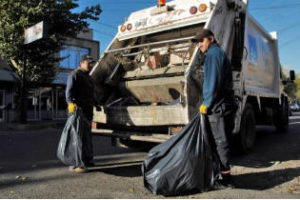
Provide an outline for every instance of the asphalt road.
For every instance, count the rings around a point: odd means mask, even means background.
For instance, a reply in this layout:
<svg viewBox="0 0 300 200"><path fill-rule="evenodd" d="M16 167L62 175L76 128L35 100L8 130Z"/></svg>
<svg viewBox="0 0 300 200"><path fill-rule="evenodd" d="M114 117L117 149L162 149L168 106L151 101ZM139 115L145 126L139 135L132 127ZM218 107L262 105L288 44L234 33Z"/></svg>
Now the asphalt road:
<svg viewBox="0 0 300 200"><path fill-rule="evenodd" d="M61 130L56 128L49 128L33 131L0 131L0 198L129 198L163 198L163 196L156 196L147 191L143 185L143 180L140 168L140 162L145 157L146 153L131 149L112 147L110 139L105 137L94 137L94 144L96 167L90 168L89 173L79 174L69 172L67 168L56 159L56 152ZM234 156L232 170L237 188L187 195L179 198L300 198L300 113L295 113L290 118L290 128L288 134L278 134L273 127L257 127L257 139L255 147L250 154L242 156Z"/></svg>

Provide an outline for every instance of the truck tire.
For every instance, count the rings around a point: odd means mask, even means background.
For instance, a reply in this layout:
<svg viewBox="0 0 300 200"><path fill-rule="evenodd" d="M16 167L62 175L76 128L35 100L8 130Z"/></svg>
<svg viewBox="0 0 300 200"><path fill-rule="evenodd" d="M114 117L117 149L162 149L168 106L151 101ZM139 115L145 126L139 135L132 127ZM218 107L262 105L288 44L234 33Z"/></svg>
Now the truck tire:
<svg viewBox="0 0 300 200"><path fill-rule="evenodd" d="M249 153L253 147L255 142L256 135L256 131L255 124L256 126L255 120L255 116L252 105L250 104L246 104L242 116L240 130L239 134L237 134L237 138L236 142L235 142L237 146L239 151L242 153Z"/></svg>
<svg viewBox="0 0 300 200"><path fill-rule="evenodd" d="M274 124L278 133L286 133L288 132L289 122L289 109L288 105L287 100L286 98L282 98L282 105L278 110L274 120Z"/></svg>

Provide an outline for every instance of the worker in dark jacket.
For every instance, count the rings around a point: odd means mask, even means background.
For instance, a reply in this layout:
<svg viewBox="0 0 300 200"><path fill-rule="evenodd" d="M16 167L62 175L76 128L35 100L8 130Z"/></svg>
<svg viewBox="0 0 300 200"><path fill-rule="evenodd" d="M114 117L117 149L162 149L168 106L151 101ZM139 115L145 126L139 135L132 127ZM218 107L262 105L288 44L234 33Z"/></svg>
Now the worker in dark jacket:
<svg viewBox="0 0 300 200"><path fill-rule="evenodd" d="M93 115L94 97L94 85L92 80L89 74L95 62L91 57L87 55L82 55L79 68L75 70L69 75L67 83L66 92L66 100L68 104L68 112L72 115L75 111L75 109L80 108L84 116L88 120L84 120L88 123L83 123L85 127L83 129L84 131L82 139L82 145L83 161L86 166L84 167L74 166L70 166L70 170L77 172L85 172L87 166L95 165L92 163L93 157L93 147L92 142L91 123Z"/></svg>
<svg viewBox="0 0 300 200"><path fill-rule="evenodd" d="M200 50L204 57L202 65L203 69L203 87L202 91L203 99L202 104L199 108L200 112L206 116L209 121L211 133L212 133L216 146L217 153L219 157L221 165L221 170L222 178L218 180L218 184L227 187L233 187L230 173L229 152L229 146L228 137L232 132L234 125L234 121L233 117L236 110L236 106L234 96L231 66L230 62L226 54L216 42L214 35L209 29L203 29L194 37L192 41L197 42Z"/></svg>

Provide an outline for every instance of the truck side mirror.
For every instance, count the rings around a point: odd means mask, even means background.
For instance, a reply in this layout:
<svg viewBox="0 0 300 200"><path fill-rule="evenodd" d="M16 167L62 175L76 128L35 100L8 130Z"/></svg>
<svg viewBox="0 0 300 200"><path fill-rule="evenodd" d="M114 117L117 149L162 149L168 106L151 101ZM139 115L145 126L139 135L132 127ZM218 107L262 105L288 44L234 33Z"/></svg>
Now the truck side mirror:
<svg viewBox="0 0 300 200"><path fill-rule="evenodd" d="M295 71L294 70L290 70L290 80L293 81L295 80Z"/></svg>

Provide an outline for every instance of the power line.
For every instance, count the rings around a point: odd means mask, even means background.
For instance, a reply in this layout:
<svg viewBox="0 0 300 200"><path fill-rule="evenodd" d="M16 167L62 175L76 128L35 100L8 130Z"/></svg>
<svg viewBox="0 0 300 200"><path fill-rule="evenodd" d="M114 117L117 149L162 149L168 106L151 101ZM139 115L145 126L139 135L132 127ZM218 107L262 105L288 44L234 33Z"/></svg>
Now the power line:
<svg viewBox="0 0 300 200"><path fill-rule="evenodd" d="M103 25L107 27L110 27L116 29L114 28L118 28L118 25L112 26L114 25L110 25L102 22L96 22Z"/></svg>
<svg viewBox="0 0 300 200"><path fill-rule="evenodd" d="M137 4L141 3L146 4L156 5L155 3L151 2L147 1L149 2L134 1L130 1L126 0L126 2L122 1L124 2L109 2L101 3L101 5L116 5L116 4L118 5L123 4L127 4L125 5L130 4Z"/></svg>
<svg viewBox="0 0 300 200"><path fill-rule="evenodd" d="M284 12L277 10L276 9L276 13L274 10L268 11L257 10L256 12L260 19L259 21L260 23L268 26L272 24L273 25L277 25L276 27L280 26L279 27L279 28L284 29L282 25L286 25L278 22L289 20L288 21L292 18L294 19L297 15L298 17L298 9L292 9L287 12ZM255 19L257 17L256 15ZM273 27L272 29L274 29Z"/></svg>
<svg viewBox="0 0 300 200"><path fill-rule="evenodd" d="M298 6L300 5L300 3L297 3L293 4L288 4L275 6L263 7L253 8L249 10L254 10L252 11L256 10L269 9L277 9L288 8Z"/></svg>
<svg viewBox="0 0 300 200"><path fill-rule="evenodd" d="M102 31L100 31L96 29L91 28L94 30L92 31L94 31L105 36L111 37L109 38L116 36Z"/></svg>
<svg viewBox="0 0 300 200"><path fill-rule="evenodd" d="M293 42L295 42L296 39L300 38L300 35L297 36L292 39L278 45L282 47L283 46L285 46Z"/></svg>
<svg viewBox="0 0 300 200"><path fill-rule="evenodd" d="M118 28L118 26L115 26L101 22L97 21L92 21L98 24L102 25L106 27L114 29L114 30Z"/></svg>
<svg viewBox="0 0 300 200"><path fill-rule="evenodd" d="M278 32L282 32L281 33L286 31L292 28L294 28L300 25L300 23L298 22L293 24L278 30Z"/></svg>
<svg viewBox="0 0 300 200"><path fill-rule="evenodd" d="M137 11L132 8L126 8L124 9L103 9L103 12L107 11L110 12L130 12Z"/></svg>
<svg viewBox="0 0 300 200"><path fill-rule="evenodd" d="M142 4L147 3L155 4L156 6L155 0L150 1L148 0L143 1L141 0L126 0L126 2L123 1L125 0L123 0L120 2L113 2L110 0L105 1L107 0L103 1L99 4L101 5L102 4L113 4L115 5L121 3L144 3ZM170 2L172 0L166 0L166 2Z"/></svg>

